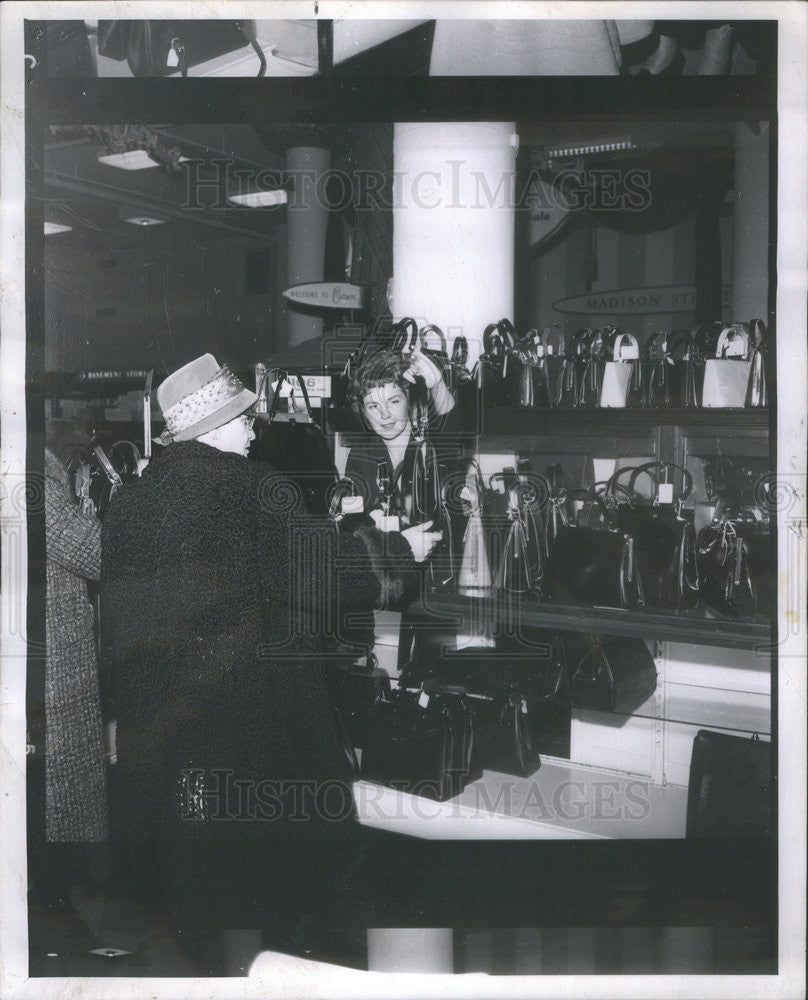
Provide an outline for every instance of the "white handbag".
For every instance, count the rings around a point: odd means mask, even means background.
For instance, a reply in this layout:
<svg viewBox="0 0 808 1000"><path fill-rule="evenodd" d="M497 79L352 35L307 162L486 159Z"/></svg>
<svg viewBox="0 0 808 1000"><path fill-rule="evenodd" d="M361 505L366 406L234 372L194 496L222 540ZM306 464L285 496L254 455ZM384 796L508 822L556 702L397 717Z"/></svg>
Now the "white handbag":
<svg viewBox="0 0 808 1000"><path fill-rule="evenodd" d="M716 357L706 359L702 395L702 408L741 408L746 403L752 365L749 333L742 324L734 324L723 329L716 344Z"/></svg>
<svg viewBox="0 0 808 1000"><path fill-rule="evenodd" d="M635 337L630 334L618 333L613 344L613 360L604 362L604 367L600 401L600 406L610 408L625 408L629 389L635 368L639 363L639 346Z"/></svg>

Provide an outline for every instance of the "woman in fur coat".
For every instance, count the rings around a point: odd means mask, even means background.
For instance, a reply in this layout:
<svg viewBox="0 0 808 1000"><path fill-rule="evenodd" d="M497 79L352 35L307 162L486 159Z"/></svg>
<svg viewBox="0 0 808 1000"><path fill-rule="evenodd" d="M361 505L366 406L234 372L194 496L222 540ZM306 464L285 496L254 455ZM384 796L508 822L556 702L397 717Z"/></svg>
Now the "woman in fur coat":
<svg viewBox="0 0 808 1000"><path fill-rule="evenodd" d="M352 610L394 605L417 585L412 550L399 533L381 534L369 518L354 521L352 531L338 534L331 520L307 516L294 483L266 464L246 459L253 432L248 410L257 398L208 354L170 375L157 390L166 425L162 447L139 479L125 486L110 505L103 527L102 618L117 721L117 760L113 815L117 835L122 838L231 840L247 838L343 836L355 821L350 776L338 738L324 676L323 639L340 633L341 618Z"/></svg>

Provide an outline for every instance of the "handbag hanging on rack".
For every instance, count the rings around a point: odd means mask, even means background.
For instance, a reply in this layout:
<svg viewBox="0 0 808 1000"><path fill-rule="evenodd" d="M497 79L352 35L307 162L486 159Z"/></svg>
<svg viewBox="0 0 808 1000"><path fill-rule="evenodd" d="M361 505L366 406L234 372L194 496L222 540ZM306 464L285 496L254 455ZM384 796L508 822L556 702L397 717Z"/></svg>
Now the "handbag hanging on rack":
<svg viewBox="0 0 808 1000"><path fill-rule="evenodd" d="M642 580L646 605L677 611L694 609L699 603L700 587L695 528L692 520L683 509L692 489L692 479L687 470L666 462L654 462L619 470L605 487L606 500L617 504L617 524L634 538L634 556ZM645 473L655 484L655 499L649 503L635 491L637 479ZM675 485L661 480L661 474L666 481L670 475L680 473L682 482L681 490L676 491ZM628 473L629 478L625 491L620 490L618 481ZM629 499L619 503L617 493L623 493Z"/></svg>
<svg viewBox="0 0 808 1000"><path fill-rule="evenodd" d="M673 381L671 374L674 363L670 350L668 335L660 330L651 334L647 341L640 361L642 384L642 405L647 408L669 407L673 406Z"/></svg>
<svg viewBox="0 0 808 1000"><path fill-rule="evenodd" d="M752 368L746 405L755 408L764 408L768 406L767 366L768 360L768 337L766 327L763 321L759 319L753 319L746 326L750 339L750 344L752 352Z"/></svg>
<svg viewBox="0 0 808 1000"><path fill-rule="evenodd" d="M314 422L304 378L299 377L292 384L286 371L277 369L267 373L267 379L277 374L277 380L267 414L256 414L255 428L256 438L251 447L251 457L267 462L297 485L304 506L311 514L329 514L331 492L339 479L328 440L322 430ZM281 389L285 383L292 386L287 412L280 409ZM297 403L295 397L297 386L300 390L303 406Z"/></svg>
<svg viewBox="0 0 808 1000"><path fill-rule="evenodd" d="M476 380L481 393L482 405L484 409L490 407L512 407L518 404L520 389L520 365L515 355L516 343L516 332L509 320L503 318L496 323L489 324L485 329L483 335L483 351L480 355L475 366Z"/></svg>
<svg viewBox="0 0 808 1000"><path fill-rule="evenodd" d="M544 347L541 333L534 328L520 340L515 353L521 368L520 377L519 406L526 409L547 408L551 404L543 361Z"/></svg>
<svg viewBox="0 0 808 1000"><path fill-rule="evenodd" d="M569 677L570 700L573 707L612 712L631 713L656 690L657 673L653 657L643 639L624 636L600 636L581 633L564 633L565 655Z"/></svg>
<svg viewBox="0 0 808 1000"><path fill-rule="evenodd" d="M634 555L634 543L631 535L619 528L616 518L599 495L591 490L577 490L569 493L568 498L595 502L603 511L607 530L569 525L561 526L556 533L545 569L541 590L542 600L563 605L621 608L635 607L645 603L642 579Z"/></svg>
<svg viewBox="0 0 808 1000"><path fill-rule="evenodd" d="M507 500L507 515L509 524L501 556L497 563L494 581L495 589L505 596L512 597L528 596L536 592L537 576L543 564L543 554L541 550L541 535L534 526L532 533L528 524L522 487L514 469L510 467L491 477L491 481L502 479Z"/></svg>

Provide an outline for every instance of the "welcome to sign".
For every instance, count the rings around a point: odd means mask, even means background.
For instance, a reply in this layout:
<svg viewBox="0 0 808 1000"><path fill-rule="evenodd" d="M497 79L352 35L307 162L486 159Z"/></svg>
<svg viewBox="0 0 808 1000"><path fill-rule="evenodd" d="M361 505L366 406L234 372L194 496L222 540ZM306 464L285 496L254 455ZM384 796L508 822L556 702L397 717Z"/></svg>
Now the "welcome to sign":
<svg viewBox="0 0 808 1000"><path fill-rule="evenodd" d="M554 309L561 312L589 315L626 315L685 312L692 312L696 305L696 291L695 286L673 285L618 289L592 292L588 294L559 300L552 305ZM722 307L729 307L731 290L729 286L723 286L722 291Z"/></svg>

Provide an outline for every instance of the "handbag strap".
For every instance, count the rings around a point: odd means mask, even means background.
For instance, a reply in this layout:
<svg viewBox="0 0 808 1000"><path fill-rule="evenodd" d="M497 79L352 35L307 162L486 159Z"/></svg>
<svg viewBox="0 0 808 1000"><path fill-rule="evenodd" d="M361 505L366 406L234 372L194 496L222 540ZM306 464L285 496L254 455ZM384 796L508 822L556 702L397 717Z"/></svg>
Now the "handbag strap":
<svg viewBox="0 0 808 1000"><path fill-rule="evenodd" d="M442 329L436 325L432 324L428 324L419 330L418 335L421 349L426 352L435 353L446 354L446 338ZM439 339L439 348L437 352L427 346L426 339L429 334L433 334Z"/></svg>
<svg viewBox="0 0 808 1000"><path fill-rule="evenodd" d="M465 367L468 361L468 345L466 337L462 335L455 336L452 352L451 360L454 365Z"/></svg>

